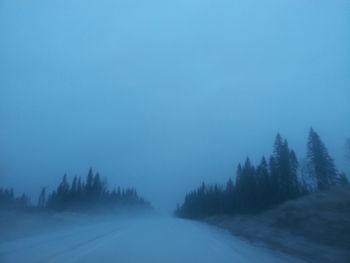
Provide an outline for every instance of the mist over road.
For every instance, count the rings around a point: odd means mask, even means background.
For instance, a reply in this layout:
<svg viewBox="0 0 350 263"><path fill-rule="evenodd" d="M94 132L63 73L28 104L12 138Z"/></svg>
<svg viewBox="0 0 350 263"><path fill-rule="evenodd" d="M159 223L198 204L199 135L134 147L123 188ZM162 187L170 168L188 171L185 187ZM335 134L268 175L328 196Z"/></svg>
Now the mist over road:
<svg viewBox="0 0 350 263"><path fill-rule="evenodd" d="M145 262L156 263L186 263L205 262L212 263L217 262L224 263L228 262L243 263L257 262L264 263L297 263L302 261L259 247L254 246L238 239L225 232L210 226L196 222L172 218L160 217L148 217L143 218L120 220L112 220L96 223L84 224L77 227L68 227L63 229L58 229L32 236L10 241L1 241L0 246L0 259L1 263L20 262L55 262L59 263L80 262L104 262L141 263Z"/></svg>

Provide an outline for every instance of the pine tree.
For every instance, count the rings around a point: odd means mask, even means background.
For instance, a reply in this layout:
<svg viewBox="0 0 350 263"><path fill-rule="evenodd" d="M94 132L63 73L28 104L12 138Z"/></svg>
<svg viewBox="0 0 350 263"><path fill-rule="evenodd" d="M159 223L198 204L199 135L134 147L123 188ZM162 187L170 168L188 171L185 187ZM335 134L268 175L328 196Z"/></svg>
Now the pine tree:
<svg viewBox="0 0 350 263"><path fill-rule="evenodd" d="M265 157L262 157L262 159L260 163L257 168L256 174L257 180L257 205L259 209L262 209L267 207L271 205L272 201L270 200L272 199L271 194L271 186L270 177L268 169L268 166Z"/></svg>
<svg viewBox="0 0 350 263"><path fill-rule="evenodd" d="M255 176L255 167L251 163L249 158L247 158L243 167L239 166L237 172L236 186L237 192L238 205L238 209L242 212L251 212L257 210L256 204L257 198L256 192L257 188L257 184Z"/></svg>
<svg viewBox="0 0 350 263"><path fill-rule="evenodd" d="M290 185L290 198L292 199L297 197L301 195L301 188L300 184L298 180L298 171L299 163L297 159L297 157L294 151L292 150L291 149L289 158L290 160Z"/></svg>
<svg viewBox="0 0 350 263"><path fill-rule="evenodd" d="M69 185L67 180L67 176L66 173L63 177L61 182L57 190L57 193L62 196L62 197L67 195L69 192Z"/></svg>
<svg viewBox="0 0 350 263"><path fill-rule="evenodd" d="M81 177L79 176L77 184L77 194L80 198L82 197L83 187L81 180Z"/></svg>
<svg viewBox="0 0 350 263"><path fill-rule="evenodd" d="M319 135L311 128L309 135L307 148L308 166L310 175L315 179L317 186L317 190L326 190L336 183L338 173L333 160L329 154L326 148Z"/></svg>
<svg viewBox="0 0 350 263"><path fill-rule="evenodd" d="M93 185L94 177L92 168L90 168L88 174L86 181L86 191L89 195L90 194L93 188Z"/></svg>
<svg viewBox="0 0 350 263"><path fill-rule="evenodd" d="M78 189L78 180L77 176L74 176L72 184L70 191L71 198L73 198L77 195Z"/></svg>
<svg viewBox="0 0 350 263"><path fill-rule="evenodd" d="M293 150L290 150L288 144L287 140L283 140L279 133L277 135L275 140L274 149L274 157L275 162L274 173L275 178L276 196L277 200L282 202L297 197L299 192L298 189L299 187L297 178L298 164L297 158Z"/></svg>
<svg viewBox="0 0 350 263"><path fill-rule="evenodd" d="M55 194L54 203L55 207L59 209L64 209L69 201L69 192L70 188L67 180L67 176L65 173L60 184L59 185Z"/></svg>
<svg viewBox="0 0 350 263"><path fill-rule="evenodd" d="M271 205L274 205L279 203L280 195L279 179L278 175L277 166L277 162L274 156L271 156L269 162L270 180L269 179L270 187L270 195L269 193Z"/></svg>
<svg viewBox="0 0 350 263"><path fill-rule="evenodd" d="M279 133L276 137L274 148L274 156L276 160L277 167L278 193L278 199L284 200L288 199L289 191L289 184L288 179L290 171L289 154L289 149L287 141L283 142L282 138Z"/></svg>
<svg viewBox="0 0 350 263"><path fill-rule="evenodd" d="M234 214L235 212L235 187L233 182L230 177L228 181L226 184L224 200L224 204L223 205L225 213L230 214Z"/></svg>
<svg viewBox="0 0 350 263"><path fill-rule="evenodd" d="M92 190L92 194L96 196L96 197L100 197L102 195L104 188L103 190L103 185L101 180L100 177L99 173L96 173L95 177L93 179Z"/></svg>

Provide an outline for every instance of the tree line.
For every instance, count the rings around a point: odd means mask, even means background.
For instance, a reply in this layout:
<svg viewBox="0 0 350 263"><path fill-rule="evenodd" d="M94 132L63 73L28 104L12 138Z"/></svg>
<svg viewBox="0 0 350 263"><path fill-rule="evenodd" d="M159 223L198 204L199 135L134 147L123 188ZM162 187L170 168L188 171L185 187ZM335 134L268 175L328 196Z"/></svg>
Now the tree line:
<svg viewBox="0 0 350 263"><path fill-rule="evenodd" d="M225 186L216 185L207 185L204 183L197 189L187 194L182 205L178 205L175 211L175 215L179 217L195 219L216 215L220 215L224 214L229 215L258 213L289 200L295 199L314 191L321 190L326 190L337 184L347 184L347 178L345 174L338 171L333 160L329 154L325 145L318 134L312 129L310 129L307 146L307 160L306 167L301 168L297 157L295 153L289 146L287 140L282 138L280 134L276 135L272 155L267 159L263 157L258 165L253 165L248 157L243 164L238 164L235 180L229 179Z"/></svg>
<svg viewBox="0 0 350 263"><path fill-rule="evenodd" d="M0 189L0 206L9 208L20 209L52 210L57 211L71 210L78 211L100 208L116 209L116 210L124 208L150 208L150 203L146 201L138 195L137 191L133 188L123 188L119 187L110 191L108 189L106 180L102 180L99 173L94 174L91 167L85 180L77 176L74 177L71 183L69 183L67 175L63 176L62 180L55 190L48 194L46 188L42 188L36 205L32 205L29 198L24 194L20 197L15 197L13 189Z"/></svg>
<svg viewBox="0 0 350 263"><path fill-rule="evenodd" d="M9 209L20 209L22 210L31 208L31 204L30 199L27 195L23 193L22 195L17 197L15 196L13 188L0 188L0 208Z"/></svg>

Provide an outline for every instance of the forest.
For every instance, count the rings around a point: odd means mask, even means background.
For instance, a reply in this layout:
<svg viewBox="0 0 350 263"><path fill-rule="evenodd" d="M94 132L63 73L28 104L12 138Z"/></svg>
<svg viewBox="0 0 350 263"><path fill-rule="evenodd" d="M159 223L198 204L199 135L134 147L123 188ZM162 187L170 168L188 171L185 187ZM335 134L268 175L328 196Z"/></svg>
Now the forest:
<svg viewBox="0 0 350 263"><path fill-rule="evenodd" d="M289 147L288 141L277 134L273 147L273 153L269 158L263 157L258 165L254 165L248 157L243 164L238 164L235 179L229 178L225 186L216 184L208 185L203 182L199 188L187 194L182 205L178 205L175 211L175 216L183 218L198 219L215 215L255 214L283 203L288 200L292 200L316 191L328 190L333 186L339 184L348 184L347 176L338 170L326 147L317 132L310 128L307 146L306 163L300 164L294 150ZM40 192L37 203L33 205L26 193L16 197L13 189L0 189L0 208L10 209L31 210L66 211L83 211L95 208L105 208L116 210L129 207L150 208L150 203L139 196L135 188L120 188L108 190L107 180L102 180L100 174L94 173L91 167L85 179L75 176L70 184L67 175L63 176L62 180L55 190L50 193L44 187Z"/></svg>
<svg viewBox="0 0 350 263"><path fill-rule="evenodd" d="M229 179L224 187L217 184L211 185L207 185L203 182L199 188L187 194L182 205L178 205L175 211L175 215L183 218L198 219L216 215L224 215L251 214L258 213L283 203L288 200L292 200L307 195L312 192L327 190L333 186L339 184L348 184L347 178L344 172L339 172L324 143L318 134L311 128L308 137L306 163L300 164L295 152L289 147L288 141L279 134L277 134L273 147L273 153L268 159L263 157L258 165L254 165L248 157L243 164L238 164L235 180Z"/></svg>
<svg viewBox="0 0 350 263"><path fill-rule="evenodd" d="M0 189L0 208L19 210L26 210L31 211L36 210L59 211L84 211L94 209L108 209L113 211L117 211L126 208L136 208L149 209L151 206L149 202L140 197L134 188L126 188L126 189L119 187L116 189L108 190L108 185L106 180L102 180L99 173L94 174L94 173L91 167L85 180L77 176L74 177L71 183L69 183L67 175L64 175L61 182L54 191L48 194L46 188L42 189L39 195L37 204L32 204L30 198L25 194L16 197L13 189Z"/></svg>

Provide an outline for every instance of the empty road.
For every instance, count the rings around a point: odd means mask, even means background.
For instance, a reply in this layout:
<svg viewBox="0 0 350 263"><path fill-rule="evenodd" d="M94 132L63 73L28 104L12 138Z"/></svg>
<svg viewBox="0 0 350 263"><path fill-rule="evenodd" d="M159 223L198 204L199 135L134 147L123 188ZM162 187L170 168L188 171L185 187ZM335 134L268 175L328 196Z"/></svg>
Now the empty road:
<svg viewBox="0 0 350 263"><path fill-rule="evenodd" d="M159 217L144 217L146 218L109 220L97 223L87 223L76 226L54 229L36 235L9 241L1 241L0 246L0 262L5 263L28 263L32 262L51 263L67 263L74 262L88 263L92 262L103 263L113 262L118 263L221 263L265 263L299 263L303 261L263 248L252 245L216 228L197 222L173 218Z"/></svg>

